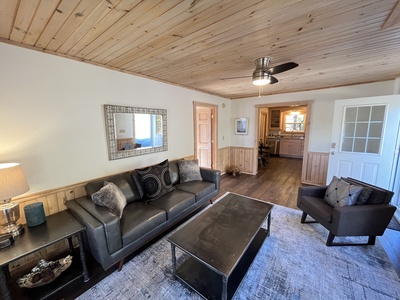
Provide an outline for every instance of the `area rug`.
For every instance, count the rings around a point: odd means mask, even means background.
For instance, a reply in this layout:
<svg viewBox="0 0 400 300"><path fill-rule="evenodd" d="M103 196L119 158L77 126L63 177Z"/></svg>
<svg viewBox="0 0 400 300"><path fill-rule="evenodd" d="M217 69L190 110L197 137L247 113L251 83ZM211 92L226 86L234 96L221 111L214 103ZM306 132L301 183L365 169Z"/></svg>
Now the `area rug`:
<svg viewBox="0 0 400 300"><path fill-rule="evenodd" d="M239 300L270 299L291 299L295 300L338 299L400 299L400 281L379 241L373 246L351 247L326 247L325 243L328 231L318 224L300 224L301 212L297 210L275 205L272 211L271 234L264 243L238 289L233 299ZM171 247L164 237L126 263L120 273L116 271L80 296L78 300L97 299L116 299L120 300L129 299L190 299L199 300L203 298L179 281L173 279L171 275ZM181 252L177 250L177 263L182 262L187 256Z"/></svg>

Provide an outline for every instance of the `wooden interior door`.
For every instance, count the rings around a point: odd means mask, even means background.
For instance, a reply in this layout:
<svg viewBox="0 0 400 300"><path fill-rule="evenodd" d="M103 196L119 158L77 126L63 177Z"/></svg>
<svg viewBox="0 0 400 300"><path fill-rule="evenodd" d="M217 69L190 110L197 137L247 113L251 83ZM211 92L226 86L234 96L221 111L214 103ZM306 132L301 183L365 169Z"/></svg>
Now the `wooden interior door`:
<svg viewBox="0 0 400 300"><path fill-rule="evenodd" d="M212 168L212 108L206 107L196 107L197 132L196 136L197 151L196 155L199 161L199 165L203 167Z"/></svg>

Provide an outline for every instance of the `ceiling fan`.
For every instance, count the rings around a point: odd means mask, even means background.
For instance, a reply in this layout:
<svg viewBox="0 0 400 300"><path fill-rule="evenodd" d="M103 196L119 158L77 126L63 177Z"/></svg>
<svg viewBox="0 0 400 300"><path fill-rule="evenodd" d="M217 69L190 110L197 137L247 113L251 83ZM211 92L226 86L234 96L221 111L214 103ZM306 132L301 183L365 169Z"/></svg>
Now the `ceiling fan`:
<svg viewBox="0 0 400 300"><path fill-rule="evenodd" d="M290 62L286 63L273 67L269 68L269 63L272 59L269 57L261 57L254 60L256 67L252 75L252 82L254 85L261 86L268 84L274 84L278 82L278 79L275 77L273 75L287 71L292 69L298 66L298 63ZM224 78L227 79L231 79L251 77L249 75L244 77L240 77Z"/></svg>

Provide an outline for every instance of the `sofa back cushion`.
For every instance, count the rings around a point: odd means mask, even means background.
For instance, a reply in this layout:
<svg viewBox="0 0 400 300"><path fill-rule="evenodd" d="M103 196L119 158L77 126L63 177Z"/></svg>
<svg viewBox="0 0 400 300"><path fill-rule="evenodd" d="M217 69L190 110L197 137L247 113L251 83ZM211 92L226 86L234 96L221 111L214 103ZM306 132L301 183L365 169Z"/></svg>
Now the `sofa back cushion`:
<svg viewBox="0 0 400 300"><path fill-rule="evenodd" d="M178 160L174 160L169 162L169 166L170 176L172 184L173 185L180 183L179 169L178 164Z"/></svg>
<svg viewBox="0 0 400 300"><path fill-rule="evenodd" d="M128 204L132 202L140 200L141 196L136 186L131 177L130 172L125 172L115 175L90 182L85 185L85 189L88 196L91 198L93 193L95 193L101 189L104 185L104 181L111 182L118 186L125 196Z"/></svg>

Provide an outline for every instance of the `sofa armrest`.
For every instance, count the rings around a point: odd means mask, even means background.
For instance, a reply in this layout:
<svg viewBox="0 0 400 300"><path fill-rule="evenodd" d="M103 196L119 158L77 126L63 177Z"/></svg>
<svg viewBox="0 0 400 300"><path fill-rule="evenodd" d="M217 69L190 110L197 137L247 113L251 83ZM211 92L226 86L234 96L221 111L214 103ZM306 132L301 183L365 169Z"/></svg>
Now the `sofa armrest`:
<svg viewBox="0 0 400 300"><path fill-rule="evenodd" d="M121 232L120 219L109 211L106 207L104 207L97 205L90 199L86 196L73 200L81 207L85 210L93 217L99 222L103 225L104 237L107 243L107 247L110 254L122 248L122 239Z"/></svg>
<svg viewBox="0 0 400 300"><path fill-rule="evenodd" d="M396 210L395 206L388 204L380 204L370 205L365 205L348 206L340 207L335 207L333 213L331 231L334 235L341 236L382 236Z"/></svg>
<svg viewBox="0 0 400 300"><path fill-rule="evenodd" d="M91 215L74 200L70 200L72 201L67 201L67 207L71 212L86 228L84 235L87 238L84 241L84 245L89 248L93 256L97 261L102 263L103 268L105 268L111 263L110 256L108 252L107 242L105 237L103 224Z"/></svg>
<svg viewBox="0 0 400 300"><path fill-rule="evenodd" d="M200 167L200 172L203 180L206 181L215 183L216 189L218 192L220 189L220 178L221 172L218 170L216 170L208 168Z"/></svg>
<svg viewBox="0 0 400 300"><path fill-rule="evenodd" d="M298 188L298 195L297 202L297 206L300 207L301 199L302 196L308 196L312 197L319 198L323 199L324 197L328 186L303 186Z"/></svg>

